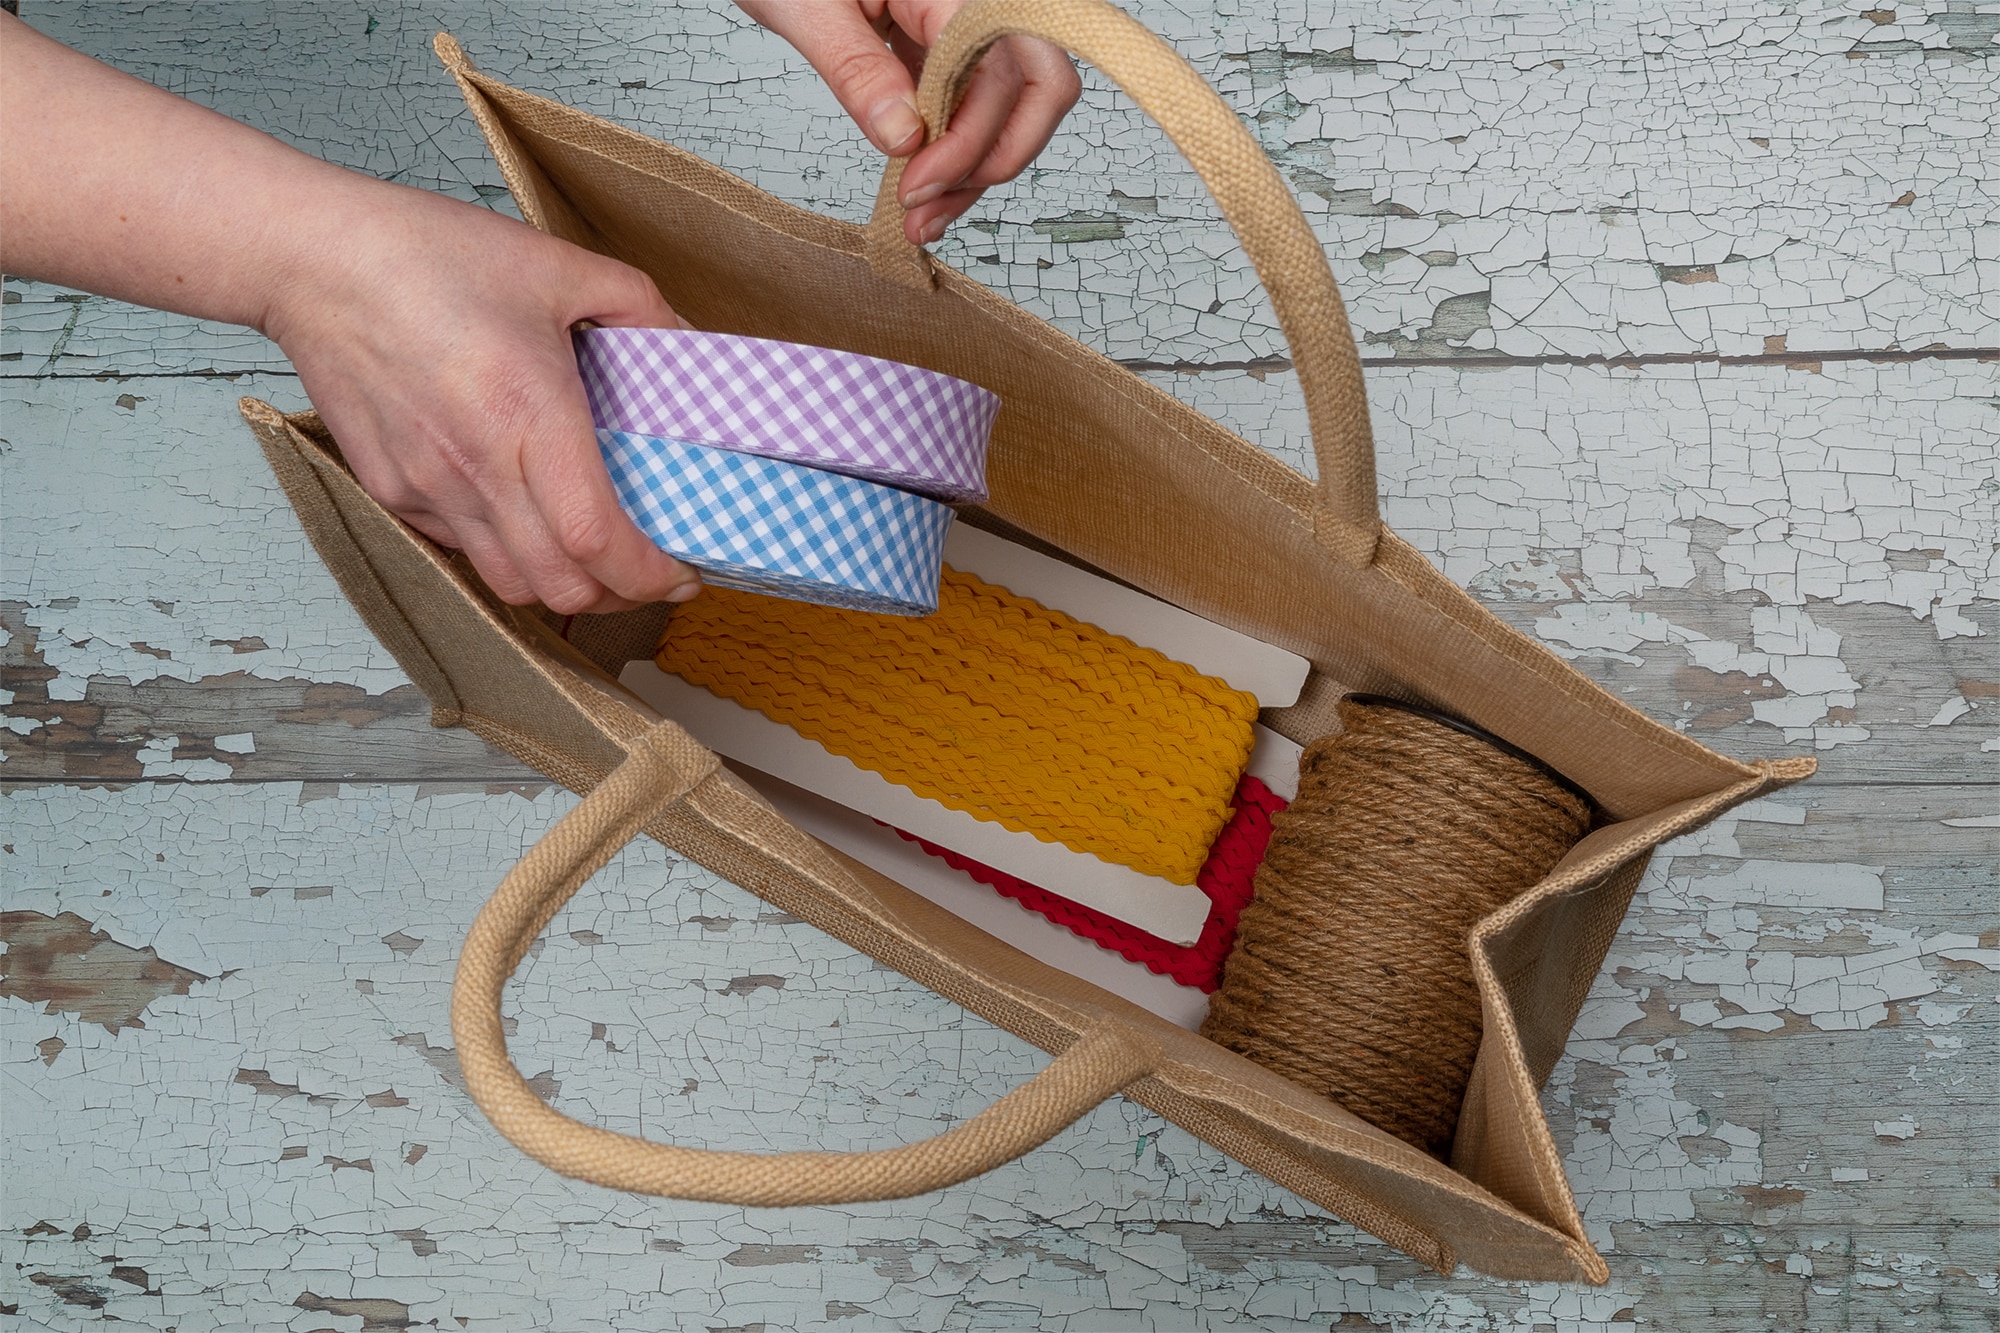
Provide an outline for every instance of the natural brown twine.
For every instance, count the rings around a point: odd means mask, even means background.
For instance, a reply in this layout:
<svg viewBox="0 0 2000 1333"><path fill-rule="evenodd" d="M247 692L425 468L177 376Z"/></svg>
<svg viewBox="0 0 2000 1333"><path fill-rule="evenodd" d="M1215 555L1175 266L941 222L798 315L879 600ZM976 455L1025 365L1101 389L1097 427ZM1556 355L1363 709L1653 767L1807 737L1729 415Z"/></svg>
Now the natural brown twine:
<svg viewBox="0 0 2000 1333"><path fill-rule="evenodd" d="M1370 1122L1441 1158L1448 1152L1481 1037L1482 1017L1467 948L1472 925L1545 877L1590 827L1591 802L1540 766L1490 741L1405 708L1349 696L1338 707L1345 730L1312 743L1301 756L1299 795L1280 815L1223 977L1201 1034L1342 1104Z"/></svg>

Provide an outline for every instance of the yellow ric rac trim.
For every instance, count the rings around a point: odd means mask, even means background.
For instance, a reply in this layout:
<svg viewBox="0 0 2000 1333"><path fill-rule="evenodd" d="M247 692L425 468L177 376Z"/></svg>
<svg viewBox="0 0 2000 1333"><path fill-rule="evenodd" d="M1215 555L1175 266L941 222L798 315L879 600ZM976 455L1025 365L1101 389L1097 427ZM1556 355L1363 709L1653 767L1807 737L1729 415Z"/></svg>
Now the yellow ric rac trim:
<svg viewBox="0 0 2000 1333"><path fill-rule="evenodd" d="M891 618L715 588L673 611L655 659L662 669L778 720L861 766L951 808L1181 884L1192 884L1223 824L1251 749L1257 699L1155 651L947 566L936 614L921 618Z"/></svg>

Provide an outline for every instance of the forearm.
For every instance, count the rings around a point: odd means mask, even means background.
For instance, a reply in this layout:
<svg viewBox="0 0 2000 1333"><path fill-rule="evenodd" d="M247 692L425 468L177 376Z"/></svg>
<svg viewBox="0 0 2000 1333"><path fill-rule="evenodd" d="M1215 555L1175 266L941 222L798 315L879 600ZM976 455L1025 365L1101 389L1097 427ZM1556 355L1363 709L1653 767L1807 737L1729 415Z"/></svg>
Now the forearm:
<svg viewBox="0 0 2000 1333"><path fill-rule="evenodd" d="M198 317L272 330L274 296L298 286L313 267L338 262L344 220L396 212L404 196L425 197L319 161L256 131L50 41L12 17L0 14L0 265L5 271Z"/></svg>

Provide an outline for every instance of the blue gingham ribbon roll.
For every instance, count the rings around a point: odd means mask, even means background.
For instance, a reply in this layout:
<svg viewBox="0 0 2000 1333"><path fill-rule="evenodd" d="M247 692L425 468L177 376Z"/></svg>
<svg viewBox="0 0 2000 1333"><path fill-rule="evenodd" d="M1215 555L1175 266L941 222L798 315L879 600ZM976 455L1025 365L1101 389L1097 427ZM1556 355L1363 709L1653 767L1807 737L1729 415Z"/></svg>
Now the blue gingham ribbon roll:
<svg viewBox="0 0 2000 1333"><path fill-rule="evenodd" d="M625 513L663 550L700 570L709 583L827 605L892 614L923 615L936 611L944 541L955 513L946 505L893 488L797 464L660 437L599 428L599 446Z"/></svg>
<svg viewBox="0 0 2000 1333"><path fill-rule="evenodd" d="M984 464L999 398L977 385L923 368L844 351L774 340L683 329L592 327L574 335L579 367L596 426L781 459L873 481L952 503L983 503L987 498Z"/></svg>

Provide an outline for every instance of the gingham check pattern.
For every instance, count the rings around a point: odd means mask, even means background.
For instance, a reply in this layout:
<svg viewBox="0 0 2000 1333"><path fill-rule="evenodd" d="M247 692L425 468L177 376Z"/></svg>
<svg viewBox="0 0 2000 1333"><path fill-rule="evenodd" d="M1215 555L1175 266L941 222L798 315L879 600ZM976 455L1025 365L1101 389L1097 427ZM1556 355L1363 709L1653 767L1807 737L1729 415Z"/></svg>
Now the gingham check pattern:
<svg viewBox="0 0 2000 1333"><path fill-rule="evenodd" d="M923 615L937 610L943 544L954 515L950 507L899 490L795 464L628 432L599 429L596 435L623 509L663 550L699 569L709 582L809 602L892 614Z"/></svg>
<svg viewBox="0 0 2000 1333"><path fill-rule="evenodd" d="M688 330L597 328L576 334L579 365L595 422L599 427L692 442L799 463L906 489L951 503L986 501L985 460L999 398L974 384L912 366L818 347Z"/></svg>

